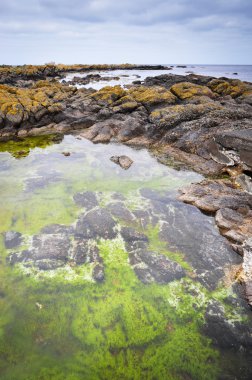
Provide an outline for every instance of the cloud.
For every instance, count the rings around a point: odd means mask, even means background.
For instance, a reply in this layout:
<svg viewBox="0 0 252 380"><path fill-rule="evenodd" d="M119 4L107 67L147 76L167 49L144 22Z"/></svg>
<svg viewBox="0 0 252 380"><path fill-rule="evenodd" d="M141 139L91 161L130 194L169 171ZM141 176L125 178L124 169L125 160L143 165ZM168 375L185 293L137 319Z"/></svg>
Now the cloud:
<svg viewBox="0 0 252 380"><path fill-rule="evenodd" d="M111 61L121 62L127 55L135 61L144 62L149 53L149 62L154 60L157 64L162 57L163 62L177 62L176 57L183 57L188 61L194 61L194 56L198 59L219 62L237 59L237 55L233 56L235 51L239 50L239 60L249 63L252 57L249 48L252 35L252 4L251 0L122 0L21 0L1 0L0 27L0 43L5 49L1 55L3 63L15 58L11 47L16 45L16 60L20 60L26 50L27 57L24 62L34 59L34 53L30 54L35 45L36 39L41 49L37 57L45 56L45 60L53 59L50 55L56 55L63 61L70 57L64 49L59 52L59 46L65 46L72 51L71 45L79 50L71 52L73 57L79 56L82 61L102 59L107 56L104 49L117 49L109 54ZM101 59L95 50L95 46L99 48L103 55ZM156 51L156 59L150 52ZM197 53L190 57L190 51ZM83 48L90 51L84 54ZM202 55L198 53L201 47ZM148 49L144 53L143 48ZM183 55L179 49L183 49Z"/></svg>

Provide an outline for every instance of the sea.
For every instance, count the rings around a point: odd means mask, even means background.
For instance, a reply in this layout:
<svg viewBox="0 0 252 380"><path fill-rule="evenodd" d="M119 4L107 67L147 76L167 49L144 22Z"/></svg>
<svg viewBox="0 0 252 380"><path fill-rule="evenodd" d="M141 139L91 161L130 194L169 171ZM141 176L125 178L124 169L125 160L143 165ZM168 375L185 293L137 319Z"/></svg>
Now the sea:
<svg viewBox="0 0 252 380"><path fill-rule="evenodd" d="M222 65L176 64L161 64L166 67L170 70L132 70L92 71L92 74L99 74L103 77L117 77L117 79L109 80L104 79L97 82L91 82L86 85L77 85L78 88L84 87L87 88L92 88L98 90L105 86L113 86L117 85L126 86L132 84L132 82L138 80L143 81L146 77L167 74L178 74L180 75L197 74L216 77L218 78L223 77L242 80L243 81L252 82L252 65ZM69 81L76 76L81 77L85 77L88 73L71 73L66 75L64 80Z"/></svg>

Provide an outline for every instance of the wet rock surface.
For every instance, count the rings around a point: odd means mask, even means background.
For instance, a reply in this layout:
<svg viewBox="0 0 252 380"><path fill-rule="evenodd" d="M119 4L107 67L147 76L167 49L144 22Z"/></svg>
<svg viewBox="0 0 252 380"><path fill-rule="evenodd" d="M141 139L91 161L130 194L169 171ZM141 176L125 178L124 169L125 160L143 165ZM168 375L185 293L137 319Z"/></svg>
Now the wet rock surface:
<svg viewBox="0 0 252 380"><path fill-rule="evenodd" d="M185 276L185 273L182 267L178 264L170 260L163 255L160 255L154 252L149 251L145 249L136 249L129 252L129 259L132 266L139 280L146 284L153 282L164 284L176 280L178 280Z"/></svg>
<svg viewBox="0 0 252 380"><path fill-rule="evenodd" d="M90 191L88 191L84 192L75 194L73 198L75 202L78 206L84 207L88 210L89 210L97 206L98 206L98 202L96 194Z"/></svg>
<svg viewBox="0 0 252 380"><path fill-rule="evenodd" d="M18 232L14 231L9 231L5 233L4 234L4 242L5 248L10 249L14 248L20 245L22 241L22 234Z"/></svg>
<svg viewBox="0 0 252 380"><path fill-rule="evenodd" d="M224 306L217 302L212 302L207 308L205 316L206 320L203 330L207 335L213 339L213 343L225 349L229 349L251 350L252 346L252 330L251 326L245 330L242 322L238 321L234 321L232 323L226 319L225 314Z"/></svg>
<svg viewBox="0 0 252 380"><path fill-rule="evenodd" d="M205 287L213 290L218 287L225 275L225 271L230 269L234 265L240 264L242 260L232 249L222 236L220 236L218 232L214 227L214 220L204 215L194 207L182 203L171 198L168 194L159 199L156 192L145 192L145 194L151 201L152 208L155 214L162 215L161 218L159 237L161 240L167 243L167 249L176 252L183 252L187 260L192 266L198 279Z"/></svg>
<svg viewBox="0 0 252 380"><path fill-rule="evenodd" d="M240 263L241 259L225 241L214 227L213 220L204 215L194 207L174 200L169 192L161 194L157 191L142 188L141 193L145 207L131 212L120 194L116 196L116 201L108 202L107 206L102 208L98 206L97 193L89 192L77 193L74 197L78 204L87 210L80 214L75 224L68 226L60 224L53 224L43 227L40 233L32 237L30 247L20 252L14 251L16 245L8 246L13 250L7 258L10 264L21 263L28 267L34 266L43 271L55 269L69 265L81 265L93 263L93 274L97 281L102 281L104 266L97 244L100 239L108 239L112 241L120 236L123 240L129 256L129 262L139 279L146 284L151 282L166 283L185 277L185 271L181 265L164 254L162 250L154 250L148 235L148 228L158 228L158 238L166 248L167 252L182 252L187 263L191 265L195 273L195 277L207 288L213 290L223 281L225 274L232 266ZM10 232L4 235L6 236L14 234Z"/></svg>
<svg viewBox="0 0 252 380"><path fill-rule="evenodd" d="M98 74L89 74L84 77L74 76L71 80L67 81L63 80L62 83L70 85L84 85L95 82L104 81L113 81L121 79L117 76L102 76Z"/></svg>
<svg viewBox="0 0 252 380"><path fill-rule="evenodd" d="M80 216L77 222L76 227L76 235L85 238L90 239L97 238L112 239L116 237L116 224L110 213L105 209L96 209Z"/></svg>
<svg viewBox="0 0 252 380"><path fill-rule="evenodd" d="M109 159L113 162L117 164L122 168L126 170L130 168L130 167L133 163L132 159L130 157L123 155L121 156L113 156Z"/></svg>
<svg viewBox="0 0 252 380"><path fill-rule="evenodd" d="M30 246L23 250L18 251L18 247L10 247L6 262L10 265L20 265L27 270L33 270L40 273L49 273L67 268L89 268L90 275L93 281L100 283L106 280L106 267L107 263L99 246L99 241L106 239L113 244L114 239L122 239L128 258L127 264L131 267L139 281L144 285L148 286L154 283L164 285L177 281L176 286L188 279L203 287L206 306L202 331L205 335L209 336L218 347L230 350L241 349L250 352L252 346L251 335L251 329L248 324L240 319L239 315L247 312L246 305L239 293L240 289L238 284L234 285L232 295L226 296L225 302L212 298L208 300L206 294L215 294L222 286L225 290L226 278L230 278L230 273L239 271L242 260L232 249L214 226L214 220L201 213L196 207L177 201L170 192L161 192L145 188L140 191L143 206L131 211L127 205L127 201L121 193L111 193L111 200L102 208L98 207L102 193L85 192L77 193L74 198L79 206L85 208L76 222L69 226L61 224L53 224L43 227L39 233L30 238ZM248 243L242 270L248 279L247 285L247 300L251 299L251 268L250 263L252 255ZM224 210L224 217L229 217L228 223L239 221L239 217L231 210ZM153 228L157 233L158 245L153 239ZM190 289L195 292L195 300L197 304L197 290ZM230 317L226 310L233 313Z"/></svg>
<svg viewBox="0 0 252 380"><path fill-rule="evenodd" d="M196 206L203 211L208 213L215 214L215 220L223 235L236 244L242 244L247 238L252 236L252 195L249 193L236 188L230 181L210 180L206 180L198 184L194 184L183 190L179 199Z"/></svg>

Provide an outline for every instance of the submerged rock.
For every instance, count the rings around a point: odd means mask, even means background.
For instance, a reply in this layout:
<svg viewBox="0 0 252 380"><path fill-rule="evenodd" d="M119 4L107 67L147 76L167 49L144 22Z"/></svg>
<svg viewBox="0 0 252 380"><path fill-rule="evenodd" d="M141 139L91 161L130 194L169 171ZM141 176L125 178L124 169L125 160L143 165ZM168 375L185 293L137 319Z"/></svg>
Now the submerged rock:
<svg viewBox="0 0 252 380"><path fill-rule="evenodd" d="M224 306L220 303L216 301L212 301L208 306L206 310L205 317L205 323L203 328L203 332L209 336L213 341L213 343L219 346L219 347L228 349L235 348L241 350L245 349L250 350L252 349L252 328L250 327L246 329L244 328L244 324L239 320L231 322L226 316Z"/></svg>
<svg viewBox="0 0 252 380"><path fill-rule="evenodd" d="M234 265L241 264L241 257L237 255L226 241L224 237L220 236L219 231L215 228L213 219L203 214L196 208L173 199L168 195L161 195L155 191L150 192L145 190L141 194L148 197L152 213L158 217L159 239L166 243L167 250L173 252L181 252L186 263L188 263L193 269L197 279L208 289L213 290L218 287L225 277L225 273L230 271Z"/></svg>
<svg viewBox="0 0 252 380"><path fill-rule="evenodd" d="M104 278L105 278L104 271L104 267L102 263L99 263L95 265L93 269L92 276L93 277L95 281L99 282L103 282Z"/></svg>
<svg viewBox="0 0 252 380"><path fill-rule="evenodd" d="M14 248L18 246L22 243L22 234L18 232L14 231L9 231L4 233L4 240L5 248L10 249Z"/></svg>
<svg viewBox="0 0 252 380"><path fill-rule="evenodd" d="M76 235L83 238L88 239L102 238L107 239L111 239L115 238L117 234L115 228L116 224L110 213L105 209L98 209L92 210L85 214L80 215L76 225Z"/></svg>
<svg viewBox="0 0 252 380"><path fill-rule="evenodd" d="M134 214L129 210L126 207L122 201L117 201L119 202L116 202L108 204L107 208L112 215L113 216L121 221L123 220L124 221L128 223L132 223L136 220Z"/></svg>
<svg viewBox="0 0 252 380"><path fill-rule="evenodd" d="M154 281L161 284L165 284L175 280L178 280L185 276L185 272L181 266L177 263L168 259L166 256L158 254L154 252L143 249L137 249L129 252L129 259L132 266L139 280L146 284Z"/></svg>
<svg viewBox="0 0 252 380"><path fill-rule="evenodd" d="M78 206L84 207L88 210L89 210L97 206L98 206L98 202L97 197L95 193L90 191L85 191L87 192L81 192L74 195L73 198L75 202Z"/></svg>
<svg viewBox="0 0 252 380"><path fill-rule="evenodd" d="M182 267L178 264L170 260L165 256L152 251L148 250L148 244L149 240L147 236L142 233L131 227L123 227L120 232L126 244L126 247L129 253L129 261L133 268L139 280L146 284L153 282L164 284L181 278L185 276L185 273Z"/></svg>

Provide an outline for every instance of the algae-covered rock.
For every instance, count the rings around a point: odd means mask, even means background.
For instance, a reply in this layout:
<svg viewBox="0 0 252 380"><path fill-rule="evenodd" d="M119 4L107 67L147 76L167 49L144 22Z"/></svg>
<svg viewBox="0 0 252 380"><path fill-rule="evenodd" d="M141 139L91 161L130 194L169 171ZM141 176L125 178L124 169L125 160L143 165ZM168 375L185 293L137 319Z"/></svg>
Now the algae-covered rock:
<svg viewBox="0 0 252 380"><path fill-rule="evenodd" d="M175 94L179 99L184 100L186 100L195 97L201 96L205 96L210 98L214 98L215 94L206 86L202 86L188 82L184 82L173 85L170 90L173 94Z"/></svg>
<svg viewBox="0 0 252 380"><path fill-rule="evenodd" d="M14 231L9 231L4 233L4 242L5 246L7 249L11 249L16 247L20 245L22 241L22 234L18 232Z"/></svg>
<svg viewBox="0 0 252 380"><path fill-rule="evenodd" d="M152 123L154 123L160 127L164 127L169 128L173 127L185 121L188 121L196 119L203 115L215 110L223 108L222 107L211 102L203 104L196 105L194 104L176 105L155 110L150 114L150 119Z"/></svg>
<svg viewBox="0 0 252 380"><path fill-rule="evenodd" d="M119 99L123 97L127 94L125 90L124 91L120 85L112 87L108 86L107 86L98 91L91 95L91 97L100 102L102 102L102 104L106 104L110 105Z"/></svg>
<svg viewBox="0 0 252 380"><path fill-rule="evenodd" d="M3 116L3 119L1 127L9 126L10 127L15 127L20 126L21 123L30 119L30 120L35 122L38 121L46 115L54 114L62 111L61 102L66 99L75 92L75 89L66 87L56 82L40 81L31 88L17 88L4 85L0 85L0 110Z"/></svg>
<svg viewBox="0 0 252 380"><path fill-rule="evenodd" d="M92 210L87 213L80 216L77 222L76 227L76 235L85 238L97 238L112 239L116 237L116 232L115 230L116 224L114 220L111 216L109 212L105 209L98 209Z"/></svg>
<svg viewBox="0 0 252 380"><path fill-rule="evenodd" d="M208 83L208 87L214 92L218 93L220 95L224 96L229 95L233 98L236 98L243 95L246 96L247 93L247 95L251 95L252 91L252 85L241 81L239 80L234 80L228 79L230 80L220 79L213 79Z"/></svg>
<svg viewBox="0 0 252 380"><path fill-rule="evenodd" d="M84 207L88 210L89 210L97 206L98 206L98 202L96 194L90 191L85 191L87 192L81 192L74 195L73 198L75 202L78 206Z"/></svg>
<svg viewBox="0 0 252 380"><path fill-rule="evenodd" d="M159 105L174 104L175 104L177 99L176 98L171 92L162 87L153 87L149 88L147 87L142 86L138 87L134 87L130 88L128 92L133 98L136 102L141 103L145 106L147 107L151 107Z"/></svg>

